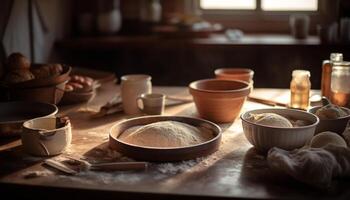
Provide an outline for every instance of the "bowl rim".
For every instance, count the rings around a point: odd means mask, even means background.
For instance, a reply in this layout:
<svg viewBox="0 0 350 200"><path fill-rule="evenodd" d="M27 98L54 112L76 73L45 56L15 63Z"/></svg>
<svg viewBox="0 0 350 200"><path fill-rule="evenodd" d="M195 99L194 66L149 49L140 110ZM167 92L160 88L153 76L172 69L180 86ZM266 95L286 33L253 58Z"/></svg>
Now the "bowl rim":
<svg viewBox="0 0 350 200"><path fill-rule="evenodd" d="M225 67L223 68L219 68L215 69L214 74L217 75L225 75L232 76L247 75L251 76L254 75L254 70L253 70L249 68L245 68L241 67L237 68L229 67ZM232 74L230 73L226 73L228 72L236 72L239 71L243 73Z"/></svg>
<svg viewBox="0 0 350 200"><path fill-rule="evenodd" d="M212 93L218 93L222 94L236 92L243 92L248 91L252 88L251 87L248 82L237 80L230 80L216 79L212 78L214 79L203 79L191 82L189 85L189 88L192 90L201 92ZM244 84L245 86L241 88L232 90L216 90L200 89L194 86L198 84L203 82L232 82L230 83L236 82Z"/></svg>
<svg viewBox="0 0 350 200"><path fill-rule="evenodd" d="M54 116L45 116L43 117L39 117L27 120L28 121L24 121L22 125L23 127L24 128L28 130L34 131L38 131L38 135L40 130L41 131L44 129L38 129L29 127L28 124L29 123L36 120L49 119L56 119L60 117ZM43 134L47 134L58 131L63 130L70 129L71 127L71 123L72 122L68 121L68 124L59 128L52 129L48 130L45 130ZM26 132L24 130L24 132L22 134Z"/></svg>
<svg viewBox="0 0 350 200"><path fill-rule="evenodd" d="M155 150L180 150L185 149L192 148L205 145L213 142L219 138L222 137L222 132L223 132L220 126L219 127L216 123L200 118L193 117L187 116L179 116L155 115L153 116L144 116L132 118L124 120L122 120L114 124L109 130L109 140L113 139L114 140L123 144L129 146L136 148L146 149ZM117 137L113 133L114 129L124 123L128 123L130 121L135 121L140 120L146 118L152 118L156 119L161 117L162 118L169 118L168 120L178 121L173 119L177 119L181 118L197 120L197 121L201 121L204 123L210 124L211 126L215 127L218 131L214 137L204 142L197 144L187 146L179 147L159 147L143 146L129 143L122 141L124 140L119 139L120 133Z"/></svg>
<svg viewBox="0 0 350 200"><path fill-rule="evenodd" d="M22 106L35 105L43 105L48 107L52 107L50 108L54 110L52 112L43 116L32 118L33 119L38 118L54 116L58 113L59 109L55 104L47 103L32 101L12 101L10 102L1 102L0 105L3 104L3 105L10 104ZM23 119L22 120L18 120L4 121L0 121L0 125L3 125L17 123L23 123L32 119Z"/></svg>
<svg viewBox="0 0 350 200"><path fill-rule="evenodd" d="M350 109L348 108L339 106L342 110L346 110L348 113L349 114L343 117L341 117L334 119L323 119L319 118L321 122L322 121L335 121L345 119L350 117ZM311 110L314 110L315 108L315 112L322 107L324 106L315 106L311 108L306 111L317 116L316 114L311 112Z"/></svg>
<svg viewBox="0 0 350 200"><path fill-rule="evenodd" d="M315 114L305 111L293 109L285 108L261 108L263 109L258 109L250 110L245 112L240 115L240 119L245 122L252 125L268 128L279 130L297 130L304 129L308 128L315 127L319 124L320 120ZM297 127L290 127L292 128L286 127L279 127L264 125L255 123L248 120L244 118L244 115L253 111L257 111L260 110L285 110L295 112L300 112L313 116L316 120L317 121L309 125Z"/></svg>

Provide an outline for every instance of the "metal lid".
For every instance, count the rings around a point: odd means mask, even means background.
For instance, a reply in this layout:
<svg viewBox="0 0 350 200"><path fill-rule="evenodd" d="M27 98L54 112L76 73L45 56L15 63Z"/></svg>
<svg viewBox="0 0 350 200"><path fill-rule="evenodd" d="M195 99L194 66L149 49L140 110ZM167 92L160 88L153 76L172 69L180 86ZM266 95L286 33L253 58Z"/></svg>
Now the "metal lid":
<svg viewBox="0 0 350 200"><path fill-rule="evenodd" d="M342 62L343 60L343 54L341 53L331 53L330 56L330 60L333 62Z"/></svg>
<svg viewBox="0 0 350 200"><path fill-rule="evenodd" d="M305 76L310 77L311 76L310 71L306 70L293 70L292 75L293 77L297 76L301 76L301 77Z"/></svg>

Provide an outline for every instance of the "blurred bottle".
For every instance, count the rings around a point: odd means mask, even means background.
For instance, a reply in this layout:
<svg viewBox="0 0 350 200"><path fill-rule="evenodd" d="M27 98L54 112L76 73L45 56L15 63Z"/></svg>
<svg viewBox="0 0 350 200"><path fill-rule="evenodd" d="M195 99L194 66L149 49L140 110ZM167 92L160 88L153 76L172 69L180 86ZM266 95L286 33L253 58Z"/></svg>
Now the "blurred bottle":
<svg viewBox="0 0 350 200"><path fill-rule="evenodd" d="M309 98L311 86L310 77L310 72L306 70L294 70L292 73L292 80L290 84L291 96L290 106L291 108L307 110L309 106Z"/></svg>
<svg viewBox="0 0 350 200"><path fill-rule="evenodd" d="M102 34L112 34L118 32L121 28L122 18L121 20L120 5L120 1L118 0L101 0L97 2L98 4L97 26L97 30Z"/></svg>
<svg viewBox="0 0 350 200"><path fill-rule="evenodd" d="M350 62L349 62L343 61L345 62L338 62L333 65L331 75L331 84L330 89L331 87L330 95L330 99L332 103L337 105L339 106L346 107L350 108Z"/></svg>
<svg viewBox="0 0 350 200"><path fill-rule="evenodd" d="M334 63L343 61L343 54L341 53L331 53L330 56L330 60L324 60L322 65L322 69L321 88L321 95L326 97L329 99L330 99L330 95L331 79L332 67Z"/></svg>
<svg viewBox="0 0 350 200"><path fill-rule="evenodd" d="M162 13L162 8L161 4L159 0L142 0L141 3L141 14L140 12L141 21L148 23L158 23L161 21Z"/></svg>

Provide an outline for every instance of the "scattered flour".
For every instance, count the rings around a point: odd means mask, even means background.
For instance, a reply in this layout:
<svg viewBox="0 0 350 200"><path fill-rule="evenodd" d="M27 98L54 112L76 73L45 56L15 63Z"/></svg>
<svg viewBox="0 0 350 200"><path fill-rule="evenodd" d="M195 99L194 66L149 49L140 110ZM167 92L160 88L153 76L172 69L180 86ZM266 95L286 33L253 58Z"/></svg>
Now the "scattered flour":
<svg viewBox="0 0 350 200"><path fill-rule="evenodd" d="M202 143L212 138L211 132L205 128L198 128L191 125L179 122L173 121L161 121L163 122L158 122L139 127L133 127L126 130L122 135L121 133L120 139L128 143L142 146L157 147L180 147L189 146Z"/></svg>
<svg viewBox="0 0 350 200"><path fill-rule="evenodd" d="M52 175L53 175L55 174L51 171L45 170L41 171L27 171L22 174L25 179L28 179L40 177L44 177Z"/></svg>
<svg viewBox="0 0 350 200"><path fill-rule="evenodd" d="M157 171L164 174L169 174L173 175L179 173L184 172L190 169L194 166L201 162L201 161L205 159L202 158L198 158L193 160L184 161L177 163L166 163L158 164L156 167Z"/></svg>

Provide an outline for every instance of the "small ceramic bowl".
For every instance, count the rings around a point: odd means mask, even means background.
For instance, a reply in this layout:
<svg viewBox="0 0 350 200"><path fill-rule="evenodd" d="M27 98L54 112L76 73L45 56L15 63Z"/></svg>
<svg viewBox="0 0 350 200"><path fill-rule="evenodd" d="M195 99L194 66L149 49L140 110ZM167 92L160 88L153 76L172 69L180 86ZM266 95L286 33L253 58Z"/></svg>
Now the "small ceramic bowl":
<svg viewBox="0 0 350 200"><path fill-rule="evenodd" d="M314 134L316 127L319 122L319 118L315 115L301 110L285 109L271 108L273 109L260 109L256 110L248 111L241 115L242 124L244 133L247 139L254 147L260 151L264 152L268 151L271 147L278 147L282 149L288 150L292 150L303 146L309 142L312 138ZM301 120L306 121L307 125L298 127L288 128L275 127L257 124L249 120L250 114L261 114L263 113L275 113L283 116L289 118Z"/></svg>
<svg viewBox="0 0 350 200"><path fill-rule="evenodd" d="M22 144L26 152L33 155L38 156L50 156L59 154L66 149L66 148L71 142L72 137L71 130L71 125L68 119L66 118L46 117L41 118L37 118L27 121L23 123L23 133L21 134Z"/></svg>
<svg viewBox="0 0 350 200"><path fill-rule="evenodd" d="M245 81L249 83L253 83L253 79L254 71L250 69L246 68L219 68L214 71L215 74L217 79L232 80L240 80Z"/></svg>
<svg viewBox="0 0 350 200"><path fill-rule="evenodd" d="M349 115L347 116L335 119L320 119L320 121L316 128L315 133L316 134L326 131L329 131L341 134L343 133L347 125L349 120L350 120L350 109L344 107L340 107L346 112L349 113ZM310 113L314 114L323 106L317 106L310 109L309 110Z"/></svg>
<svg viewBox="0 0 350 200"><path fill-rule="evenodd" d="M206 79L193 82L189 85L189 90L194 100L198 113L202 118L215 122L220 123L224 123L233 122L239 114L244 103L251 90L249 84L243 81L224 80L212 79Z"/></svg>

